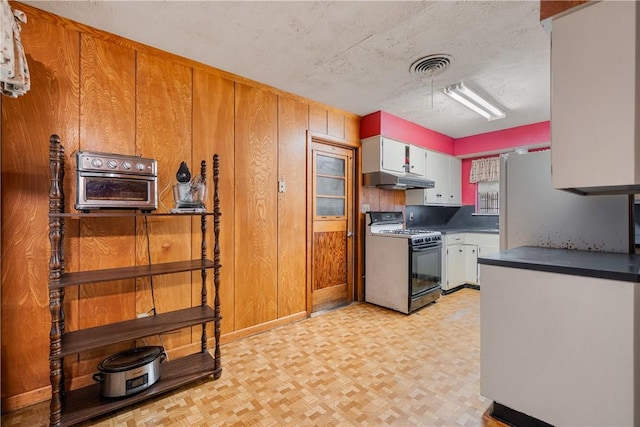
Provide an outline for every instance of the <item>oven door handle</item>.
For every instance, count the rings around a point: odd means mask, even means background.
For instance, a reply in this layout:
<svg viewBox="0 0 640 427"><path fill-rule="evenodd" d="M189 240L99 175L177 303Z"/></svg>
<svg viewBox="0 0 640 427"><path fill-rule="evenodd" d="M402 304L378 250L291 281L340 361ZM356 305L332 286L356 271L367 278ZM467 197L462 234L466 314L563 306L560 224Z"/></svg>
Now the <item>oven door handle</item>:
<svg viewBox="0 0 640 427"><path fill-rule="evenodd" d="M412 247L412 251L415 252L422 252L437 249L442 249L442 244L440 243L436 244L434 244L426 246L418 247Z"/></svg>

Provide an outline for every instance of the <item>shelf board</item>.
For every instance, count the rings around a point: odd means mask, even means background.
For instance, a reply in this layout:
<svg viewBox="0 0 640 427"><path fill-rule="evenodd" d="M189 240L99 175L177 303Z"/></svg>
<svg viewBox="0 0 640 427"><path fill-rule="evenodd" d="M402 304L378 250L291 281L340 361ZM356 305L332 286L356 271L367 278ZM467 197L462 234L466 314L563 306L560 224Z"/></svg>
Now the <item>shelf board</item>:
<svg viewBox="0 0 640 427"><path fill-rule="evenodd" d="M214 215L214 212L181 212L177 213L165 212L144 212L131 210L133 211L105 211L85 213L83 212L73 212L49 213L49 218L72 218L76 219L89 218L107 218L130 217L161 217L192 216L210 216Z"/></svg>
<svg viewBox="0 0 640 427"><path fill-rule="evenodd" d="M165 263L124 267L76 272L64 273L58 282L50 281L49 285L49 289L54 289L72 285L85 284L127 279L150 276L168 274L206 269L211 269L215 267L215 263L207 259L198 259L196 260L182 261Z"/></svg>
<svg viewBox="0 0 640 427"><path fill-rule="evenodd" d="M62 338L61 353L50 357L50 359L55 359L117 343L137 339L204 323L216 320L215 310L208 306L198 306L165 313L109 324L102 326L66 332Z"/></svg>
<svg viewBox="0 0 640 427"><path fill-rule="evenodd" d="M221 374L221 369L215 370L215 359L207 352L189 355L175 360L162 363L160 369L161 377L156 383L147 389L137 394L121 398L107 398L100 396L100 384L94 384L90 386L68 392L63 399L62 410L62 426L68 426L88 420L142 401L152 396L167 392L194 381L213 375Z"/></svg>

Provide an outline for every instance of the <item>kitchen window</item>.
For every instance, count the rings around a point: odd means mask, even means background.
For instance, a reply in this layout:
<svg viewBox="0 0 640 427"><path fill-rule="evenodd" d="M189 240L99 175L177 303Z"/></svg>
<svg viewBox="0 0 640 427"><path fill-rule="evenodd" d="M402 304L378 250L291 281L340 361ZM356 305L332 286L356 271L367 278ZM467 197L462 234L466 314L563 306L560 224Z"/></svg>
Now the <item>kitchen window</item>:
<svg viewBox="0 0 640 427"><path fill-rule="evenodd" d="M476 206L476 214L498 215L500 210L499 201L499 181L482 181L477 183Z"/></svg>
<svg viewBox="0 0 640 427"><path fill-rule="evenodd" d="M500 161L500 157L491 157L472 160L469 182L476 184L476 214L485 215L499 215L499 191Z"/></svg>

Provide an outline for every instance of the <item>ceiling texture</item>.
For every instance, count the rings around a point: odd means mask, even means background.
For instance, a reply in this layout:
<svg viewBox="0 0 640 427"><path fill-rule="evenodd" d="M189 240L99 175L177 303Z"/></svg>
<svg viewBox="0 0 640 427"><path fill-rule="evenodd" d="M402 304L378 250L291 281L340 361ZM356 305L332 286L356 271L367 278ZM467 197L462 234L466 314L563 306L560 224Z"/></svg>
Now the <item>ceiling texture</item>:
<svg viewBox="0 0 640 427"><path fill-rule="evenodd" d="M539 1L521 1L257 1L38 1L24 3L117 35L179 55L285 91L363 116L381 110L451 137L456 138L550 120L550 38L539 22ZM507 113L504 119L488 121L445 95L442 89L460 81L492 98ZM428 55L447 55L450 59L449 67L432 75L427 71L413 74L410 69L413 63Z"/></svg>

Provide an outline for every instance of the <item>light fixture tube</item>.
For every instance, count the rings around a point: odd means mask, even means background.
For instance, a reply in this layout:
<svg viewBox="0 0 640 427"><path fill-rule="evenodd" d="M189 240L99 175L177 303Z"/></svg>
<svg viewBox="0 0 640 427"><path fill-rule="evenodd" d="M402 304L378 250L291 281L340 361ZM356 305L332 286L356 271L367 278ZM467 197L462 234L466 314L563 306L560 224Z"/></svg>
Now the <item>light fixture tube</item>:
<svg viewBox="0 0 640 427"><path fill-rule="evenodd" d="M488 121L499 119L505 117L505 113L475 92L461 82L447 87L444 91L447 95L486 118Z"/></svg>

